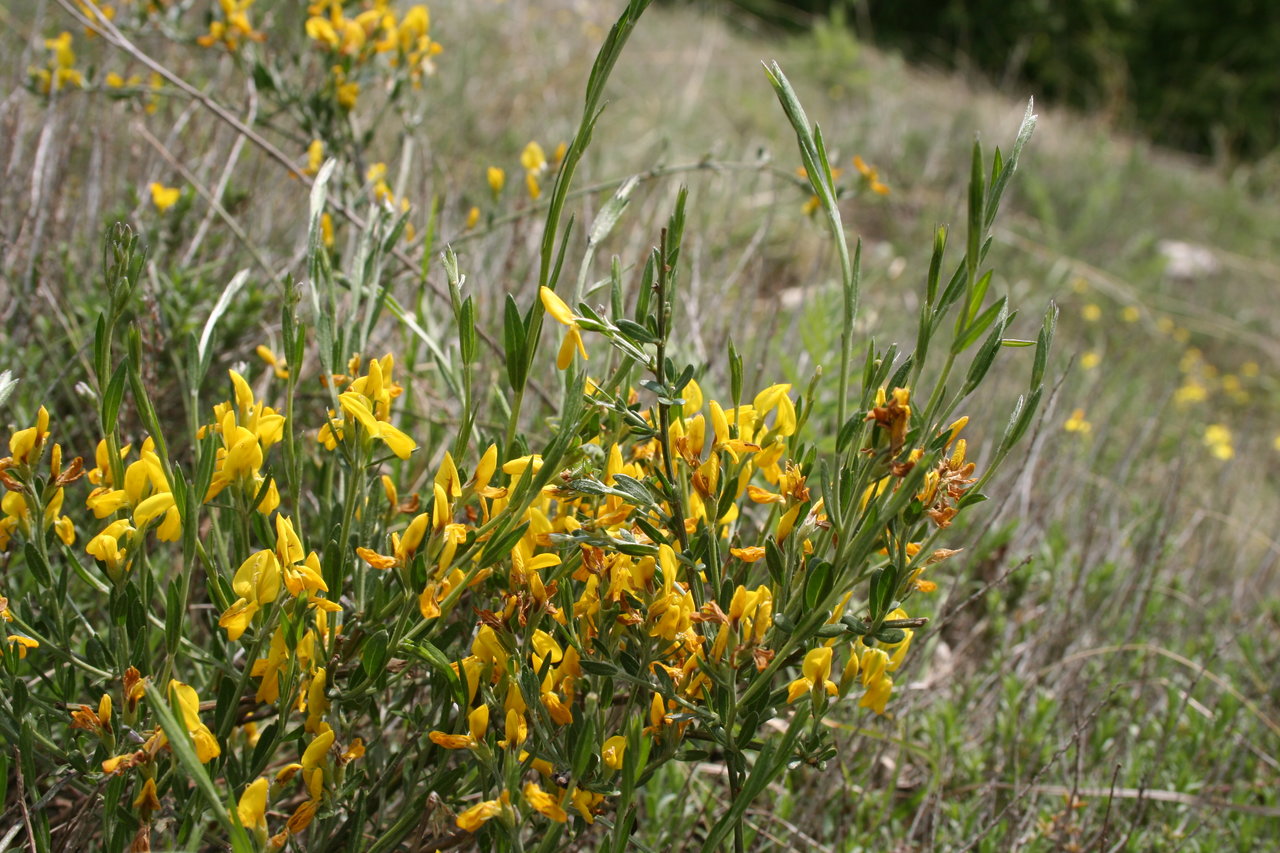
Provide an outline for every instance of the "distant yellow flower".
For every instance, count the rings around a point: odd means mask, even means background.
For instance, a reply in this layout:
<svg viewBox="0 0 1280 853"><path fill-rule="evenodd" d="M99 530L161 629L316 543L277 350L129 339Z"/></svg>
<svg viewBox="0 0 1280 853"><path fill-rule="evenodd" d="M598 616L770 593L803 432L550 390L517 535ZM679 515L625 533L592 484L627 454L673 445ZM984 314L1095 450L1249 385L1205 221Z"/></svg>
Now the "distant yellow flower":
<svg viewBox="0 0 1280 853"><path fill-rule="evenodd" d="M528 172L540 172L546 169L547 165L547 160L544 152L538 142L534 141L530 141L523 150L520 157L520 161L523 168Z"/></svg>
<svg viewBox="0 0 1280 853"><path fill-rule="evenodd" d="M325 149L324 142L320 139L313 139L307 149L307 167L303 170L304 174L311 175L317 174L324 160L324 153Z"/></svg>
<svg viewBox="0 0 1280 853"><path fill-rule="evenodd" d="M1064 429L1069 432L1076 432L1082 434L1086 434L1090 432L1092 427L1091 423L1085 419L1085 411L1081 408L1077 408L1072 413L1064 425Z"/></svg>
<svg viewBox="0 0 1280 853"><path fill-rule="evenodd" d="M166 187L157 182L151 182L148 186L153 204L162 213L166 211L175 204L179 200L181 193L181 189Z"/></svg>
<svg viewBox="0 0 1280 853"><path fill-rule="evenodd" d="M537 200L541 194L541 188L538 177L547 169L547 159L541 146L535 141L530 141L523 150L520 159L521 163L526 173L526 186L531 198Z"/></svg>
<svg viewBox="0 0 1280 853"><path fill-rule="evenodd" d="M1174 394L1174 402L1181 405L1204 401L1208 396L1208 391L1206 387L1194 379L1190 379L1176 390Z"/></svg>
<svg viewBox="0 0 1280 853"><path fill-rule="evenodd" d="M1130 305L1124 308L1121 315L1125 323L1137 323L1141 318L1141 312L1138 307Z"/></svg>
<svg viewBox="0 0 1280 853"><path fill-rule="evenodd" d="M255 0L219 0L222 17L209 21L209 29L207 33L197 38L197 44L203 47L210 47L219 44L231 52L237 51L242 39L252 41L260 42L265 40L265 34L254 29L248 17L248 10Z"/></svg>
<svg viewBox="0 0 1280 853"><path fill-rule="evenodd" d="M473 229L479 221L481 213L479 207L473 205L468 211L465 221L465 228L468 230Z"/></svg>
<svg viewBox="0 0 1280 853"><path fill-rule="evenodd" d="M333 221L331 215L326 212L322 214L320 223L322 240L326 248L332 248L335 241Z"/></svg>
<svg viewBox="0 0 1280 853"><path fill-rule="evenodd" d="M890 188L879 180L878 171L865 162L860 156L855 155L853 159L853 165L862 177L867 187L876 194L884 196L890 194ZM833 169L833 173L837 171Z"/></svg>
<svg viewBox="0 0 1280 853"><path fill-rule="evenodd" d="M37 87L44 95L72 86L83 87L84 83L83 75L74 66L76 59L72 46L72 35L64 30L58 37L45 40L44 47L51 53L45 68L32 68L29 73L37 82Z"/></svg>
<svg viewBox="0 0 1280 853"><path fill-rule="evenodd" d="M488 184L495 199L498 197L505 185L505 172L502 168L492 165L487 168L486 175Z"/></svg>
<svg viewBox="0 0 1280 853"><path fill-rule="evenodd" d="M1099 305L1095 303L1089 303L1082 307L1081 316L1087 322L1098 322L1102 317L1102 311Z"/></svg>
<svg viewBox="0 0 1280 853"><path fill-rule="evenodd" d="M277 378L287 379L289 375L287 362L268 347L264 345L258 345L255 349L255 354L272 368Z"/></svg>
<svg viewBox="0 0 1280 853"><path fill-rule="evenodd" d="M1234 457L1234 449L1232 443L1232 435L1230 429L1222 424L1210 424L1205 431L1203 441L1215 458L1225 461Z"/></svg>
<svg viewBox="0 0 1280 853"><path fill-rule="evenodd" d="M130 88L141 85L141 78L137 75L132 75L126 78L115 72L108 72L104 79L105 85L109 88L116 89L129 87Z"/></svg>
<svg viewBox="0 0 1280 853"><path fill-rule="evenodd" d="M1083 354L1080 361L1081 367L1085 370L1091 370L1097 367L1101 361L1101 356L1097 351L1091 350Z"/></svg>

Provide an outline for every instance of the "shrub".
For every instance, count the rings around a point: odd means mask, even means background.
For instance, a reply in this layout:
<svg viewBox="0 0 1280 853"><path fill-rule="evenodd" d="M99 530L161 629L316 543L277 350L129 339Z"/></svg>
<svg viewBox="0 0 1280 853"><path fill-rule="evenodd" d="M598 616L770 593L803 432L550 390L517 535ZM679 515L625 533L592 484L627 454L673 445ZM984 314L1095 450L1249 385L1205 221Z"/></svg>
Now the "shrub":
<svg viewBox="0 0 1280 853"><path fill-rule="evenodd" d="M575 841L622 851L640 815L639 793L671 762L712 761L724 769L725 799L703 849L744 848L743 813L788 769L823 766L834 753L823 718L840 698L884 714L921 617L918 597L934 590L952 518L984 499L981 489L1029 427L1037 408L1055 314L1050 309L1036 341L1009 340L1007 299L989 300L988 233L1035 119L1029 109L1008 158L974 148L963 258L945 275L946 229L937 231L912 352L854 343L862 252L846 243L835 175L822 138L777 64L766 72L797 138L806 178L840 261L842 345L835 375L819 371L803 391L786 384L744 388L741 355L729 344L726 387L710 392L716 373L676 358L687 196L681 192L642 269L629 277L614 259L604 306L567 298L568 191L601 113L604 83L648 2L633 0L607 37L590 75L580 127L554 164L534 145L524 153L529 194L548 193L535 300L506 296L500 334L484 327L456 256L443 253L454 335L437 341L394 301L382 265L398 248L407 223L399 202L382 193L358 227L356 251L334 258L324 220L346 165L333 157L316 164L309 214L308 282L283 288L280 352L260 348L258 369L230 370L215 403L202 397L215 329L244 278L233 279L200 332L189 331L177 383L191 417L164 417L136 319L147 250L125 225L110 232L92 356L92 407L49 414L9 436L0 531L9 555L0 729L25 799L72 791L84 808L67 823L36 809L27 830L32 847L49 849L55 828L110 851L151 846L394 850L412 835L437 848L474 839L490 850L561 849ZM1030 387L979 471L962 434L993 361L1007 346L1033 348ZM407 398L404 364L378 346L381 328L406 326L433 360L459 416ZM372 34L336 4L305 22L308 37L342 53L343 80L354 80ZM244 3L226 0L200 40L235 51L257 38ZM62 448L58 437L78 419L101 433L89 463ZM630 189L625 184L594 220L591 246L621 219ZM321 80L307 103L342 98L336 78ZM561 337L553 371L540 344L548 328ZM506 393L477 395L477 383L497 380ZM155 204L176 203L161 185Z"/></svg>

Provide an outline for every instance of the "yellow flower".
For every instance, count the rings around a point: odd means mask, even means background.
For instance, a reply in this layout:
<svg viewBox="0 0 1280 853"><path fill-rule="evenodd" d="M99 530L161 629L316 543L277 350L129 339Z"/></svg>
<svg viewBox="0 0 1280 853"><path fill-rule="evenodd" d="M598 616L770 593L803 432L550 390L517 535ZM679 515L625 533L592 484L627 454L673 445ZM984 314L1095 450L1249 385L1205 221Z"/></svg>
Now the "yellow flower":
<svg viewBox="0 0 1280 853"><path fill-rule="evenodd" d="M235 574L232 584L233 589L239 597L220 617L219 626L225 628L231 641L238 640L247 628L253 616L261 607L274 601L278 595L281 583L280 565L274 553L267 550L260 550L245 560Z"/></svg>
<svg viewBox="0 0 1280 853"><path fill-rule="evenodd" d="M1081 367L1085 370L1091 370L1097 367L1101 361L1101 355L1096 351L1090 350L1083 354L1080 361Z"/></svg>
<svg viewBox="0 0 1280 853"><path fill-rule="evenodd" d="M282 379L287 379L289 375L287 362L268 347L264 345L258 345L255 349L255 353L268 365L272 368L276 377ZM283 426L283 420L280 425Z"/></svg>
<svg viewBox="0 0 1280 853"><path fill-rule="evenodd" d="M510 801L509 793L504 790L497 799L483 801L469 808L457 815L456 823L459 828L470 833L474 833L486 822L500 815L509 807Z"/></svg>
<svg viewBox="0 0 1280 853"><path fill-rule="evenodd" d="M861 681L866 690L859 703L860 707L870 708L879 715L884 715L886 704L892 693L893 682L885 672L891 662L885 651L879 648L865 650L861 657Z"/></svg>
<svg viewBox="0 0 1280 853"><path fill-rule="evenodd" d="M837 695L837 685L830 679L833 651L830 646L820 646L806 653L802 666L802 677L791 682L788 689L787 703L794 702L804 694L821 688L831 695Z"/></svg>
<svg viewBox="0 0 1280 853"><path fill-rule="evenodd" d="M473 748L479 745L483 740L487 731L490 713L487 705L483 704L471 711L468 717L469 733L464 735L451 734L440 731L432 731L427 735L432 742L446 749L460 749Z"/></svg>
<svg viewBox="0 0 1280 853"><path fill-rule="evenodd" d="M302 767L301 772L303 782L312 800L319 801L323 793L324 770L329 750L335 740L336 736L332 729L327 729L317 735L305 750L301 760Z"/></svg>
<svg viewBox="0 0 1280 853"><path fill-rule="evenodd" d="M622 769L627 742L625 737L616 735L607 739L601 749L601 757L604 764L614 770Z"/></svg>
<svg viewBox="0 0 1280 853"><path fill-rule="evenodd" d="M391 402L402 393L402 388L393 381L394 359L390 353L381 358L370 360L367 376L358 377L338 399L346 419L323 425L316 438L329 449L336 448L337 442L345 439L355 423L360 424L366 436L383 441L400 459L407 459L417 446L415 441L390 423Z"/></svg>
<svg viewBox="0 0 1280 853"><path fill-rule="evenodd" d="M331 215L327 212L322 214L320 225L321 229L322 240L326 248L332 248L335 242L333 221Z"/></svg>
<svg viewBox="0 0 1280 853"><path fill-rule="evenodd" d="M1223 424L1212 424L1207 427L1204 434L1204 444L1210 449L1210 453L1216 458L1223 461L1233 458L1234 454L1231 430Z"/></svg>
<svg viewBox="0 0 1280 853"><path fill-rule="evenodd" d="M1085 413L1083 409L1077 407L1068 419L1064 424L1064 429L1069 432L1076 432L1082 434L1086 434L1090 432L1092 427L1091 423L1085 419Z"/></svg>
<svg viewBox="0 0 1280 853"><path fill-rule="evenodd" d="M468 230L473 229L480 219L480 209L476 206L472 206L468 211L465 221L465 228Z"/></svg>
<svg viewBox="0 0 1280 853"><path fill-rule="evenodd" d="M853 159L853 165L865 181L868 188L873 192L879 195L888 195L890 192L890 188L879 180L878 171L870 166L859 156L855 155Z"/></svg>
<svg viewBox="0 0 1280 853"><path fill-rule="evenodd" d="M305 552L300 539L295 530L291 519L282 515L276 515L277 539L274 556L278 562L286 588L292 596L300 596L304 590L310 593L327 592L328 588L321 574L319 559L315 552Z"/></svg>
<svg viewBox="0 0 1280 853"><path fill-rule="evenodd" d="M1191 403L1202 402L1208 398L1208 389L1202 384L1194 379L1189 379L1175 391L1174 398L1174 402L1180 405L1186 405Z"/></svg>
<svg viewBox="0 0 1280 853"><path fill-rule="evenodd" d="M324 160L324 152L325 148L323 140L317 138L312 140L307 149L307 156L308 162L307 167L303 170L304 174L311 175L317 174Z"/></svg>
<svg viewBox="0 0 1280 853"><path fill-rule="evenodd" d="M532 808L555 822L565 823L569 817L560 804L558 799L553 797L534 782L528 782L524 787L523 792L526 800Z"/></svg>
<svg viewBox="0 0 1280 853"><path fill-rule="evenodd" d="M486 175L487 181L492 194L495 199L499 196L505 184L505 172L502 168L492 165L487 168Z"/></svg>
<svg viewBox="0 0 1280 853"><path fill-rule="evenodd" d="M544 152L540 145L535 141L530 141L523 150L520 157L520 161L523 168L528 172L538 173L544 171L547 166L547 160Z"/></svg>
<svg viewBox="0 0 1280 853"><path fill-rule="evenodd" d="M185 725L193 740L198 758L203 764L222 754L216 737L201 720L199 710L200 703L196 691L188 685L172 679L169 685L170 702L177 705Z"/></svg>
<svg viewBox="0 0 1280 853"><path fill-rule="evenodd" d="M522 151L520 161L526 173L526 186L531 198L537 200L541 194L541 189L538 177L547 169L547 161L544 151L536 141L530 141Z"/></svg>
<svg viewBox="0 0 1280 853"><path fill-rule="evenodd" d="M149 815L160 810L161 806L154 778L147 778L143 784L139 793L132 803L134 808L145 815Z"/></svg>
<svg viewBox="0 0 1280 853"><path fill-rule="evenodd" d="M339 66L334 66L332 70L335 99L341 108L350 111L356 107L360 91L360 85L356 82L348 82L345 71Z"/></svg>
<svg viewBox="0 0 1280 853"><path fill-rule="evenodd" d="M28 650L40 647L38 641L22 635L14 634L7 635L10 653L16 649L20 660L26 657Z"/></svg>
<svg viewBox="0 0 1280 853"><path fill-rule="evenodd" d="M1081 316L1087 322L1096 322L1100 320L1102 316L1102 310L1096 303L1088 303L1082 309Z"/></svg>
<svg viewBox="0 0 1280 853"><path fill-rule="evenodd" d="M382 555L363 547L356 547L357 554L372 567L383 570L398 566L407 566L425 536L430 520L429 514L421 513L412 520L402 536L396 533L391 533L392 555Z"/></svg>
<svg viewBox="0 0 1280 853"><path fill-rule="evenodd" d="M564 371L572 363L575 351L586 361L588 357L581 335L581 331L576 317L565 302L551 289L544 286L540 289L541 301L547 314L568 329L557 356L557 368Z"/></svg>
<svg viewBox="0 0 1280 853"><path fill-rule="evenodd" d="M151 182L148 186L153 204L161 214L178 202L182 189L166 187L157 182Z"/></svg>
<svg viewBox="0 0 1280 853"><path fill-rule="evenodd" d="M14 465L28 465L33 464L39 459L49 432L49 415L45 407L41 406L38 411L35 426L23 429L12 434L9 443L11 460Z"/></svg>
<svg viewBox="0 0 1280 853"><path fill-rule="evenodd" d="M245 788L238 802L237 812L242 825L260 838L264 838L267 831L266 811L269 783L267 777L260 777Z"/></svg>
<svg viewBox="0 0 1280 853"><path fill-rule="evenodd" d="M45 40L44 47L51 53L45 68L30 69L31 75L38 81L37 86L44 95L71 86L83 87L84 83L83 75L74 66L76 57L71 45L73 36L64 30L58 37Z"/></svg>

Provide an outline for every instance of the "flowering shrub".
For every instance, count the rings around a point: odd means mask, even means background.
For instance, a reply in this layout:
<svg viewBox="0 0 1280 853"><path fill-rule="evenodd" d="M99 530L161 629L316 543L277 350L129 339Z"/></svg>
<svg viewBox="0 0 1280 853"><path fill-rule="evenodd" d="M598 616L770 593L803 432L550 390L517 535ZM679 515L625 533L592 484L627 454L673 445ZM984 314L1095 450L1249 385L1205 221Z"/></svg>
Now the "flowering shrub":
<svg viewBox="0 0 1280 853"><path fill-rule="evenodd" d="M123 225L108 237L105 294L92 351L100 442L69 461L47 410L9 438L0 540L9 555L0 737L17 748L19 778L43 791L74 790L86 808L65 831L104 849L230 844L233 849L395 850L412 836L434 850L474 838L484 849L559 849L578 839L622 851L639 813L638 793L670 761L711 761L723 766L727 797L703 849L743 848L742 814L789 767L821 766L835 754L822 718L843 701L886 715L921 617L920 597L936 590L953 518L984 499L980 489L1028 428L1039 401L1053 312L1034 341L1009 340L1006 300L988 301L987 234L1034 119L1029 112L1007 161L997 152L989 172L976 148L964 260L944 279L945 229L938 232L913 352L854 345L861 251L848 251L828 153L779 67L768 75L797 135L806 179L840 257L844 311L838 372L816 374L808 386L744 387L741 356L730 345L726 371L676 361L685 194L633 282L614 264L607 308L564 296L562 215L574 170L589 142L606 78L646 2L634 0L607 38L591 76L581 128L551 163L535 143L521 157L530 197L549 196L536 296L507 298L500 337L484 336L456 257L443 255L457 336L433 352L448 393L462 401L462 419L438 417L410 392L405 366L378 344L378 317L393 309L377 267L405 225L398 201L375 169L365 175L382 202L363 225L360 253L341 274L326 244L326 205L338 163L314 149L308 283L284 300L282 352L258 347L258 368L228 371L224 400L198 398L211 359L206 334L188 342L189 426L162 420L144 378L141 338L129 315L145 252ZM381 5L351 16L339 2L312 6L305 30L333 72L324 85L340 109L352 108L361 76L380 63L414 84L434 53L425 10L399 17ZM981 466L968 455L965 411L990 420L975 394L1004 346L1034 347L1031 387ZM223 0L198 44L239 54L267 42L250 20L250 3ZM475 377L505 378L500 407L488 409ZM40 812L29 830L34 845L48 847L53 822ZM560 341L553 371L541 340L548 317ZM537 421L524 408L530 392L551 402ZM496 166L487 177L496 200L505 178Z"/></svg>

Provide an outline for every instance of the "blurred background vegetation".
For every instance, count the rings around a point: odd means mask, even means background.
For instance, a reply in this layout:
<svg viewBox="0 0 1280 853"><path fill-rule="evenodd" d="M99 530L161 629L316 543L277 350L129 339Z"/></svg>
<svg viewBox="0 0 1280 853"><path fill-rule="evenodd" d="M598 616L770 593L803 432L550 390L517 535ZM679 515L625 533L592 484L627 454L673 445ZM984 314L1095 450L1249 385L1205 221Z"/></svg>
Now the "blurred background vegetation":
<svg viewBox="0 0 1280 853"><path fill-rule="evenodd" d="M1232 0L1222 3L1194 3L1183 0L1079 0L1067 3L1037 0L733 0L737 8L771 23L793 28L808 27L814 19L834 15L864 39L916 61L979 72L1009 91L1029 89L1055 103L1105 114L1119 126L1145 135L1161 145L1229 161L1257 159L1271 153L1280 139L1280 75L1276 75L1275 45L1280 43L1280 7L1255 0Z"/></svg>

